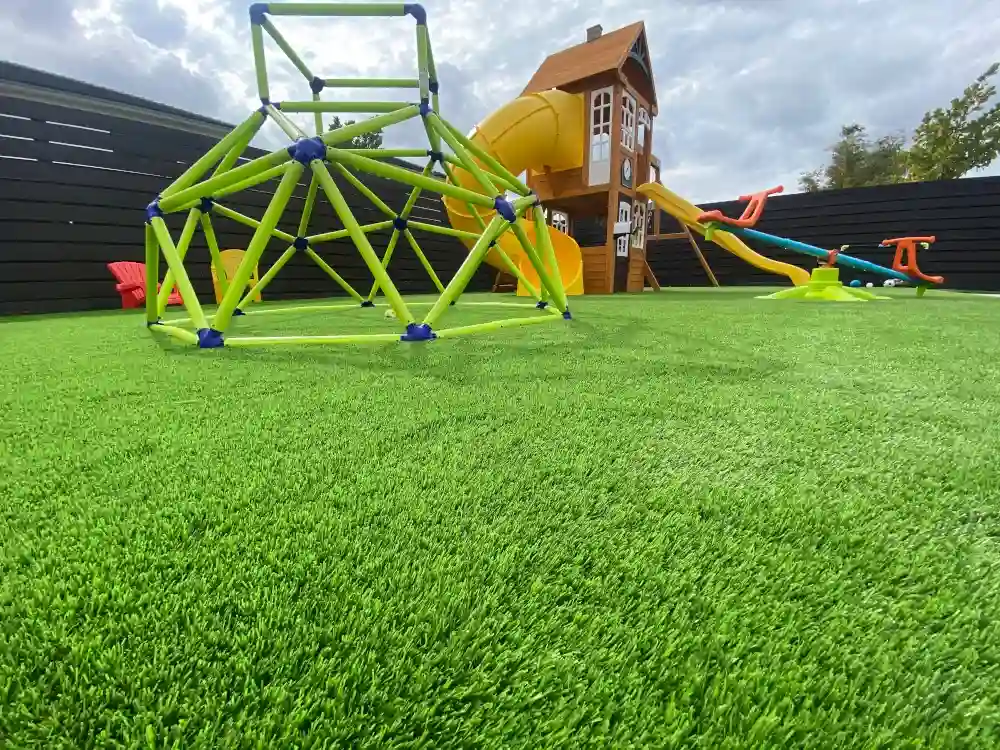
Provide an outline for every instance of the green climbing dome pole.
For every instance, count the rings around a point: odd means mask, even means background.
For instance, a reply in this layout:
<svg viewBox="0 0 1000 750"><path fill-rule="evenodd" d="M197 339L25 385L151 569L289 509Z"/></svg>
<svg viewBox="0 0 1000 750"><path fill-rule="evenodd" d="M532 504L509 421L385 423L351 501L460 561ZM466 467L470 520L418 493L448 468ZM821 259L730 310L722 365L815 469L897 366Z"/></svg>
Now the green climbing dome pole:
<svg viewBox="0 0 1000 750"><path fill-rule="evenodd" d="M518 222L540 218L541 210L527 185L463 135L441 115L438 77L425 9L417 3L255 3L249 7L253 69L260 106L168 186L146 207L145 247L147 274L145 322L150 331L186 345L210 348L315 344L319 345L430 341L566 319L544 303L551 301L565 308L565 295L545 231L536 245ZM370 19L382 24L409 17L415 24L415 67L411 76L352 78L318 75L278 28L275 20L286 17ZM439 328L492 249L520 278L533 299L530 303L474 303L525 307L526 317ZM240 335L240 321L244 316L319 309L327 311L376 307L384 301L392 312L385 324L400 327L393 333L337 333L318 335L264 336ZM256 302L288 263L298 254L319 267L336 284L330 291L346 295L344 303L304 306L264 306ZM491 221L480 221L478 233L411 217L423 194L443 196L495 212ZM392 277L393 260L406 252L413 254L439 295L432 302L407 301ZM420 233L472 241L462 263L449 280L442 279L416 235ZM222 293L216 310L207 309L198 298L199 279L187 270L200 229ZM306 82L303 96L283 102L273 101L266 58L279 52ZM322 255L322 244L350 239L370 276L371 292L364 296L346 272L337 270L335 260ZM213 221L229 220L254 231L235 270L226 270ZM419 119L427 141L419 146L364 148L359 138ZM261 217L249 216L221 202L230 196L278 180L278 186ZM499 240L511 232L542 283L536 290L500 248ZM250 144L268 123L288 140L287 146L248 159ZM379 196L374 186L386 179L410 188L408 200L397 210ZM344 186L368 201L384 220L361 222L345 196ZM324 131L325 114L369 114L366 119ZM173 286L180 292L186 316L163 320ZM373 100L352 96L352 90L400 91L400 99ZM462 166L476 178L472 186L456 184L451 164ZM166 218L181 212L186 217L176 242ZM319 214L316 206L325 200L334 210ZM320 224L320 217L334 215L336 225ZM340 94L335 101L322 97L328 89ZM282 245L277 255L271 255L270 242ZM509 201L503 189L519 197ZM257 267L267 265L258 281ZM415 311L429 305L422 317Z"/></svg>

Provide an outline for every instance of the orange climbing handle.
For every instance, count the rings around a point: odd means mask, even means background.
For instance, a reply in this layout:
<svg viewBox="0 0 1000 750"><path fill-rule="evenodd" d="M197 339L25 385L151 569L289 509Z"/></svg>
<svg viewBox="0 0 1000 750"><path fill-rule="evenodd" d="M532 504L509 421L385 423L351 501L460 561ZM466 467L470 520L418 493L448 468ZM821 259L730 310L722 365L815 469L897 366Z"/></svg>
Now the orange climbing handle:
<svg viewBox="0 0 1000 750"><path fill-rule="evenodd" d="M892 266L894 270L934 284L940 284L944 282L944 278L940 276L930 276L920 271L917 262L917 255L918 243L929 245L936 241L936 236L927 236L925 237L902 237L883 240L880 244L881 247L890 247L895 246L896 250ZM903 258L905 252L906 257L905 264Z"/></svg>
<svg viewBox="0 0 1000 750"><path fill-rule="evenodd" d="M849 245L842 245L839 249L829 250L826 260L820 265L823 267L833 267L836 265L838 256L849 248Z"/></svg>
<svg viewBox="0 0 1000 750"><path fill-rule="evenodd" d="M722 223L742 228L752 228L759 220L769 196L783 192L784 187L780 185L772 188L747 195L741 195L738 200L742 202L749 202L739 219L724 216L718 209L701 213L697 218L699 223L715 222Z"/></svg>

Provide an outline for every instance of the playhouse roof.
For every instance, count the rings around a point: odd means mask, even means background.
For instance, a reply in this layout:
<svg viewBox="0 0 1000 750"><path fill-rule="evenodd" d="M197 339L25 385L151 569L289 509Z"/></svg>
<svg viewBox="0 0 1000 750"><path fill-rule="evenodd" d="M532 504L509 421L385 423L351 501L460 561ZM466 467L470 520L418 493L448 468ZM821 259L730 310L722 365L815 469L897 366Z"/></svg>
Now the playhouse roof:
<svg viewBox="0 0 1000 750"><path fill-rule="evenodd" d="M531 78L521 94L527 94L551 89L606 72L619 70L625 63L640 37L644 40L640 46L645 50L645 29L644 22L640 21L607 33L592 41L582 43L557 52L547 57ZM655 101L650 103L655 110Z"/></svg>

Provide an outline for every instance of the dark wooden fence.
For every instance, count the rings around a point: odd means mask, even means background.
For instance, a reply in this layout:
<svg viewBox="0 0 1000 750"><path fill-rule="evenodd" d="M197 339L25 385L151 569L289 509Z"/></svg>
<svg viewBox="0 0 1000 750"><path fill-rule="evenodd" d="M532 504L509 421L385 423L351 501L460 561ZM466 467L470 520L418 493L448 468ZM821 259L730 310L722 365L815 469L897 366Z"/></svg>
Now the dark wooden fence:
<svg viewBox="0 0 1000 750"><path fill-rule="evenodd" d="M144 206L233 127L159 104L6 63L0 63L0 314L72 311L121 307L107 263L119 260L144 261L143 232ZM267 300L344 295L341 289L304 254L297 254L265 290ZM362 294L367 294L373 278L351 242L343 241L319 244L315 251ZM433 284L406 242L400 242L390 265L391 277L404 293L434 292ZM418 233L419 244L445 284L467 255L463 246L453 238ZM186 264L202 301L213 300L208 248L199 229ZM223 199L223 205L260 220L277 181ZM253 230L223 217L212 217L221 248L246 248ZM402 208L410 189L403 184L360 174L363 182L396 211ZM382 221L387 217L342 179L338 183L361 223ZM427 194L418 200L412 217L433 224L446 224L439 197ZM329 204L321 197L307 231L311 234L342 228ZM306 190L301 184L279 227L295 236ZM271 240L261 264L261 274L287 247L280 240ZM470 285L470 290L489 290L494 276L485 266ZM369 234L376 251L384 250L389 233ZM184 216L167 217L176 239ZM247 149L246 160L266 153L257 149Z"/></svg>
<svg viewBox="0 0 1000 750"><path fill-rule="evenodd" d="M910 235L936 235L937 243L917 256L922 271L944 276L949 288L988 291L1000 290L1000 176L777 196L769 200L758 230L831 249L850 243L848 253L884 265L891 265L893 250L877 248L882 239ZM648 262L661 283L675 286L708 285L708 280L687 240L653 240L649 241ZM722 285L785 284L788 280L761 271L698 236L698 242ZM747 243L762 254L806 268L815 267L816 261L807 256L762 244ZM706 210L719 208L727 215L739 216L745 205L734 201L702 205ZM845 269L841 278L881 284L882 279ZM676 232L679 228L675 219L660 212L661 233Z"/></svg>

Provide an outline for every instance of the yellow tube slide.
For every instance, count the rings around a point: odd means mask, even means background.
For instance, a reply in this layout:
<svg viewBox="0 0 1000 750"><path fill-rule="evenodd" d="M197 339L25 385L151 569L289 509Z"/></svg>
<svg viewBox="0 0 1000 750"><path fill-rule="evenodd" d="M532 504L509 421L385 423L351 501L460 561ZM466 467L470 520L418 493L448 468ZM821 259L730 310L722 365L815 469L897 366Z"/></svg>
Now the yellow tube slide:
<svg viewBox="0 0 1000 750"><path fill-rule="evenodd" d="M554 90L521 96L496 110L475 127L469 138L512 173L518 175L527 170L540 171L548 170L557 171L583 167L585 120L582 96ZM566 294L583 295L583 263L579 245L569 235L547 226ZM469 206L460 200L444 196L445 208L453 228L479 234L482 228L472 211L478 212L481 220L488 225L495 211L486 207ZM498 242L499 246L536 289L541 285L537 273L512 233L508 232ZM463 187L478 191L482 188L469 171L456 167L454 171L456 182ZM509 270L497 252L491 250L485 262L503 271ZM521 224L537 248L533 222L521 220ZM462 240L469 248L474 244L472 240ZM519 283L518 294L527 294ZM480 167L489 168L477 160Z"/></svg>
<svg viewBox="0 0 1000 750"><path fill-rule="evenodd" d="M754 251L738 238L727 232L718 230L713 233L712 241L753 266L772 273L787 276L795 286L808 284L810 277L810 273L799 267L762 256ZM696 220L703 210L658 184L648 183L638 187L637 191L651 200L660 208L704 237L706 227Z"/></svg>

